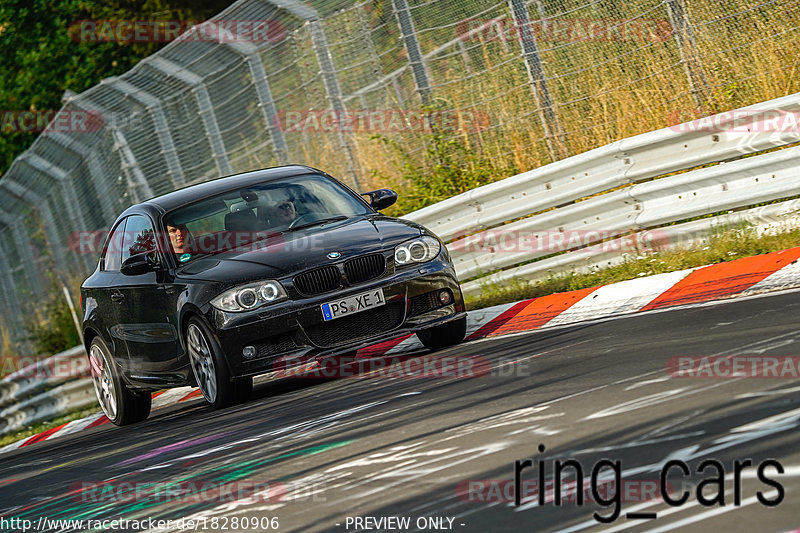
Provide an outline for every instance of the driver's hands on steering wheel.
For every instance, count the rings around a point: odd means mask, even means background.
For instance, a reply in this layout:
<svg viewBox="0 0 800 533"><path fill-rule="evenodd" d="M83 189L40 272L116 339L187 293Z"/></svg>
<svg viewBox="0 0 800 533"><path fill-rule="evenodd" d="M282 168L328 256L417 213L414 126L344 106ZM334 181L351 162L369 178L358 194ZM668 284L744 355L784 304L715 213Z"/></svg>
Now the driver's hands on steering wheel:
<svg viewBox="0 0 800 533"><path fill-rule="evenodd" d="M302 215L298 216L288 225L288 229L291 229L298 225L302 222L309 221L309 222L313 220L314 213L307 213Z"/></svg>

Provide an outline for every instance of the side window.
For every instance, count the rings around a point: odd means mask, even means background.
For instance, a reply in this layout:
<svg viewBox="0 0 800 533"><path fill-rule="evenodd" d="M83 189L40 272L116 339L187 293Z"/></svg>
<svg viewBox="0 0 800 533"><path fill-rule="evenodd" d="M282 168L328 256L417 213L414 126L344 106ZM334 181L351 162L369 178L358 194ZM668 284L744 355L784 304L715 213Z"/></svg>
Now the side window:
<svg viewBox="0 0 800 533"><path fill-rule="evenodd" d="M122 250L121 262L123 263L132 256L137 255L144 254L156 251L156 246L155 235L152 222L146 216L138 215L134 215L127 218L127 224L125 228Z"/></svg>
<svg viewBox="0 0 800 533"><path fill-rule="evenodd" d="M103 263L102 270L107 271L119 271L121 264L121 256L125 226L128 217L119 223L111 233L106 245L103 256Z"/></svg>

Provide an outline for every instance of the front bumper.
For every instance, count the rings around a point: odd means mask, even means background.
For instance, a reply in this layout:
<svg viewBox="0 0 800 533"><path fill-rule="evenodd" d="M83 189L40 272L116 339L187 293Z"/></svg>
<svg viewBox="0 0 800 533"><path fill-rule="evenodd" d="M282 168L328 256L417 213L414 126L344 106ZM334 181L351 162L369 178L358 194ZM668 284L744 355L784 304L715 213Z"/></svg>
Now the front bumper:
<svg viewBox="0 0 800 533"><path fill-rule="evenodd" d="M400 270L380 278L341 290L306 298L290 300L249 313L226 313L213 308L209 312L209 321L213 325L227 360L232 378L268 373L307 361L311 358L323 358L352 351L460 318L465 316L463 297L452 265L441 257L432 261ZM383 289L386 305L328 321L323 320L321 304L379 288ZM450 290L452 302L443 306L438 299L438 293L444 289ZM244 347L255 347L255 355L247 359L243 354Z"/></svg>

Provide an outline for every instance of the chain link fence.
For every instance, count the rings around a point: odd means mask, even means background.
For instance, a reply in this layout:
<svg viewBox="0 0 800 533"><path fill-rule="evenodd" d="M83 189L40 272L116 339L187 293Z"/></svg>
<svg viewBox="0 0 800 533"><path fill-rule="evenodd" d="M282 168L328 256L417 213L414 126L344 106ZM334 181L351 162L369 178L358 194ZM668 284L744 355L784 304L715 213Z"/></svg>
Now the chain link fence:
<svg viewBox="0 0 800 533"><path fill-rule="evenodd" d="M631 0L624 2L586 0L324 0L302 3L296 0L240 0L209 22L192 28L119 78L108 78L80 95L65 96L63 110L0 180L0 304L4 326L22 339L21 317L32 312L54 281L73 282L95 269L97 253L85 253L124 208L152 196L232 173L287 163L303 163L322 168L359 189L380 185L369 177L373 171L396 176L398 164L374 135L384 136L421 161L430 131L524 171L638 133L799 91L796 76L800 15L799 3L770 1ZM129 38L131 29L117 21L85 21L70 28L76 39Z"/></svg>

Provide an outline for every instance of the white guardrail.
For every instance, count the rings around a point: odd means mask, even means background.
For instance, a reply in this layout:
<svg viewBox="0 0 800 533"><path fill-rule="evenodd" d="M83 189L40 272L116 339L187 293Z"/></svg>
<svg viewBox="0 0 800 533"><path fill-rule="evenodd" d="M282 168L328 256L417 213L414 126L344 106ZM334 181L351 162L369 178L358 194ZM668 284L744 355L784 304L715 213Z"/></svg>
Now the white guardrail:
<svg viewBox="0 0 800 533"><path fill-rule="evenodd" d="M750 207L762 203L800 195L800 146L741 159L746 155L800 141L800 93L687 123L629 138L470 191L409 214L403 217L425 225L446 241L466 294L478 294L486 283L544 279L557 272L579 271L619 262L631 253L630 241L666 248L690 244L714 231L714 226L744 222L762 223L768 215L773 223L796 211L797 202L780 204L767 210L744 211L677 225L665 226L694 217ZM666 177L660 177L706 164L728 162ZM584 247L583 246L617 236L625 239ZM577 231L581 233L580 246L569 246ZM556 250L545 244L557 242L565 244Z"/></svg>
<svg viewBox="0 0 800 533"><path fill-rule="evenodd" d="M88 358L83 347L79 346L29 365L0 380L0 435L15 431L33 423L54 418L65 413L97 403L92 382L89 377Z"/></svg>
<svg viewBox="0 0 800 533"><path fill-rule="evenodd" d="M705 119L624 139L585 153L469 191L403 217L426 225L447 242L465 293L478 294L486 283L543 279L555 273L587 270L622 262L639 248L667 248L703 242L716 228L748 222L769 229L797 218L800 200L790 200L759 207L752 206L800 195L800 146L745 158L741 157L800 141L800 126L787 120L768 131L748 131L741 124L757 113L800 117L800 94L795 94ZM96 402L84 347L77 347L22 369L0 381L0 435ZM560 235L563 246L558 250L536 245L545 239L554 243ZM721 161L725 163L669 176L669 174ZM582 231L580 242L571 247L571 236ZM718 215L675 224L696 216ZM597 243L586 242L591 233Z"/></svg>

